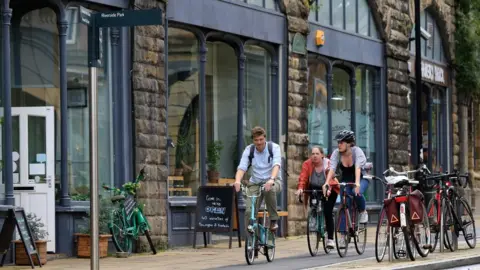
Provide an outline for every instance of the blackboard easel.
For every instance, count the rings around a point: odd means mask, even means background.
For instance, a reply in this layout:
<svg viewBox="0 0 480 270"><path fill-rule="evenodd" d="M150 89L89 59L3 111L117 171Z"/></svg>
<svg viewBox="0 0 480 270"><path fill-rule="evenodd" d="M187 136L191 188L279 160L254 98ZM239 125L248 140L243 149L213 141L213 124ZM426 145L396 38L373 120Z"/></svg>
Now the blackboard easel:
<svg viewBox="0 0 480 270"><path fill-rule="evenodd" d="M195 224L193 244L193 248L196 248L196 244L197 232L203 232L204 247L207 247L207 232L229 232L229 249L232 249L232 238L234 235L234 229L236 229L237 233L239 247L241 247L241 242L238 205L238 200L237 195L233 186L202 186L198 188L197 197L197 206L195 218ZM228 222L225 223L223 227L214 226L208 227L204 226L200 226L200 221L202 217L207 219L203 220L207 223L211 216L211 213L206 212L205 208L212 205L207 200L207 195L211 198L216 198L220 197L225 198L221 202L220 208L225 208L225 214L222 218L228 218ZM236 224L233 223L235 219Z"/></svg>
<svg viewBox="0 0 480 270"><path fill-rule="evenodd" d="M4 209L0 207L0 211L7 212L7 217L4 223L0 232L0 254L2 257L0 263L0 267L3 267L6 257L8 251L12 242L16 227L18 231L26 252L29 258L32 269L36 268L35 267L32 259L32 255L36 255L39 263L39 266L42 267L40 257L34 240L25 213L25 211L21 208L8 207Z"/></svg>

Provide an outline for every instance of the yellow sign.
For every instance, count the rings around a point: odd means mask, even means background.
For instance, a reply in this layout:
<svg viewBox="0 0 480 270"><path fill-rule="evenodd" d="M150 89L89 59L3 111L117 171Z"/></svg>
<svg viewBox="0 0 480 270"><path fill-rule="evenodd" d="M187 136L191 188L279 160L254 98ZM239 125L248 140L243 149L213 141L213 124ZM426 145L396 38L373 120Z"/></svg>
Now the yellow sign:
<svg viewBox="0 0 480 270"><path fill-rule="evenodd" d="M324 31L320 30L317 30L316 33L315 38L315 42L317 46L323 46L325 42Z"/></svg>

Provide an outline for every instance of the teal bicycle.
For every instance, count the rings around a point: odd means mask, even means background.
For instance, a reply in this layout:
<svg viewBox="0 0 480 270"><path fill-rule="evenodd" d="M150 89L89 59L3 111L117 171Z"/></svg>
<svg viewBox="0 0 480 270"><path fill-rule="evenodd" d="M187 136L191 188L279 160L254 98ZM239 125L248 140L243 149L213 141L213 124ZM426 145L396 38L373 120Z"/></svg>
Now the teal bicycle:
<svg viewBox="0 0 480 270"><path fill-rule="evenodd" d="M121 189L108 187L110 186L103 185L104 190L113 191L114 195L110 198L114 204L118 204L118 208L113 208L108 226L112 235L113 242L118 252L124 252L130 254L132 251L132 244L133 240L138 240L139 235L143 233L146 237L153 254L157 253L152 241L150 234L151 227L143 213L143 209L144 205L137 204L135 196L137 190L140 186L140 182L144 180L145 176L144 166L140 171L135 181L124 184Z"/></svg>
<svg viewBox="0 0 480 270"><path fill-rule="evenodd" d="M272 262L274 260L275 252L275 233L265 227L267 210L266 208L266 204L264 204L262 223L257 223L255 207L257 203L257 198L260 197L265 190L263 184L260 189L258 194L249 194L249 190L246 186L242 186L242 193L246 196L252 199L251 208L251 214L247 229L245 240L245 254L246 260L249 265L253 264L254 260L258 257L258 252L260 252L266 256L268 262Z"/></svg>
<svg viewBox="0 0 480 270"><path fill-rule="evenodd" d="M313 257L318 254L320 239L323 244L323 248L326 254L329 254L333 248L327 247L326 242L327 235L326 228L326 224L323 210L324 206L324 202L325 198L322 190L313 189L311 190L304 190L303 193L310 193L309 199L310 201L310 210L308 214L307 225L307 241L310 254ZM299 196L300 203L303 203L302 198L303 194Z"/></svg>

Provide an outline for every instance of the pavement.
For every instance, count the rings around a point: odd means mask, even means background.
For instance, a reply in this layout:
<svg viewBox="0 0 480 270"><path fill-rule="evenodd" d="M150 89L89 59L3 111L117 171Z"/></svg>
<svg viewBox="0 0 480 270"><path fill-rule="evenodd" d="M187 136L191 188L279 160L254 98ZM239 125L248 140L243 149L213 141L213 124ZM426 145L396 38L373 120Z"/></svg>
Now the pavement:
<svg viewBox="0 0 480 270"><path fill-rule="evenodd" d="M471 250L465 245L462 235L459 239L459 249L455 252L446 251L440 254L438 247L436 251L425 258L417 257L415 261L403 259L389 262L386 254L384 261L380 263L376 261L374 253L375 226L368 227L366 250L363 255L358 255L352 242L345 258L340 258L334 249L327 256L321 246L317 257L311 257L308 251L306 236L299 236L283 238L277 238L275 260L271 263L267 263L266 259L261 253L250 268L279 270L284 269L314 270L319 269L383 269L443 269L467 265L480 264L480 247ZM196 249L189 247L171 249L155 254L135 254L127 258L106 257L100 260L100 269L131 269L137 270L146 269L243 269L247 266L244 255L244 242L240 249L234 239L232 249L228 249L228 242L220 240L217 244L211 245L206 248L201 247ZM49 261L42 269L90 269L90 259L68 258ZM30 266L4 266L3 269L30 269ZM477 235L477 243L480 235L478 230ZM476 218L478 225L480 218Z"/></svg>

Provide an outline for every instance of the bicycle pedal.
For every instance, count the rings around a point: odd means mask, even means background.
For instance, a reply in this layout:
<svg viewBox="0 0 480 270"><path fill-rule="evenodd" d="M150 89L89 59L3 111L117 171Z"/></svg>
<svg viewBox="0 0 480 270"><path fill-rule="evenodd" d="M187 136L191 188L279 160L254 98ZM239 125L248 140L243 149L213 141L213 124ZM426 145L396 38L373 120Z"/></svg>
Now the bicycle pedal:
<svg viewBox="0 0 480 270"><path fill-rule="evenodd" d="M466 235L465 238L466 240L470 240L473 239L473 234L470 233Z"/></svg>
<svg viewBox="0 0 480 270"><path fill-rule="evenodd" d="M400 251L397 251L397 256L401 258L407 257L406 256L406 252L402 250L398 250Z"/></svg>

